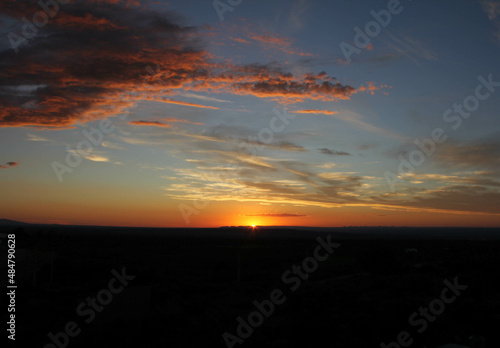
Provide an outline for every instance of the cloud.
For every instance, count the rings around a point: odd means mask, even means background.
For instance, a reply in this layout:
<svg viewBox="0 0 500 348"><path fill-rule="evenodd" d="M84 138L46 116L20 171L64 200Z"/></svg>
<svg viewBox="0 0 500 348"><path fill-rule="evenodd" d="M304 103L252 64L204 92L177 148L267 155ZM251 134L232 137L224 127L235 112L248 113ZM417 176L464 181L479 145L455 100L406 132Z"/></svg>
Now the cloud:
<svg viewBox="0 0 500 348"><path fill-rule="evenodd" d="M211 135L200 134L196 134L185 132L173 132L172 134L178 135L190 138L201 140L207 142L215 142L226 143L229 141L228 140L222 137L215 136Z"/></svg>
<svg viewBox="0 0 500 348"><path fill-rule="evenodd" d="M427 183L432 181L445 183L456 184L467 184L473 186L483 186L500 187L500 181L498 181L495 172L481 171L470 172L458 173L453 175L437 174L423 174L411 173L405 174L400 176L400 178L405 179L418 184Z"/></svg>
<svg viewBox="0 0 500 348"><path fill-rule="evenodd" d="M291 45L291 40L287 38L274 34L267 33L265 34L251 34L251 38L262 43L278 46L285 47L287 47Z"/></svg>
<svg viewBox="0 0 500 348"><path fill-rule="evenodd" d="M365 60L369 63L376 64L382 64L394 61L399 59L404 56L403 55L399 53L398 54L392 53L386 53L375 56L369 57Z"/></svg>
<svg viewBox="0 0 500 348"><path fill-rule="evenodd" d="M186 139L182 139L181 137L194 139L198 141L190 145L194 147L189 151L205 150L210 149L215 152L219 151L234 154L238 154L250 152L269 150L295 152L299 153L309 151L302 146L290 140L297 138L298 134L275 134L273 141L269 142L260 141L257 136L259 131L246 127L233 126L223 125L207 126L200 132L193 132L190 130L179 130L169 131L166 137L158 141L171 143L176 142L183 143L183 147L186 148ZM151 141L151 135L148 135L148 140ZM165 119L166 122L171 119Z"/></svg>
<svg viewBox="0 0 500 348"><path fill-rule="evenodd" d="M135 145L151 145L155 143L153 143L149 141L137 138L123 137L119 137L119 139L125 143Z"/></svg>
<svg viewBox="0 0 500 348"><path fill-rule="evenodd" d="M229 103L233 103L231 101L225 100L220 99L206 96L194 94L195 93L189 93L185 92L187 93L178 93L181 95L187 97L195 98L198 99L211 102Z"/></svg>
<svg viewBox="0 0 500 348"><path fill-rule="evenodd" d="M308 215L293 213L262 213L258 214L246 215L244 216L251 217L281 217L285 218L292 217L307 217Z"/></svg>
<svg viewBox="0 0 500 348"><path fill-rule="evenodd" d="M109 158L107 158L107 157L95 154L87 154L82 156L84 157L84 158L91 161L98 162L109 162Z"/></svg>
<svg viewBox="0 0 500 348"><path fill-rule="evenodd" d="M275 160L262 156L254 156L228 151L207 149L203 151L188 151L191 156L200 156L200 159L190 158L188 164L194 168L177 168L175 179L165 188L167 197L180 200L203 199L209 201L224 201L255 202L267 204L298 204L306 206L333 207L365 207L392 211L425 212L448 214L500 215L500 208L497 203L500 198L498 176L492 171L456 174L428 174L406 178L410 180L422 180L423 184L411 187L402 186L397 193L386 194L386 183L382 178L363 176L356 172L345 172L323 171L333 166L311 166L305 163L291 160ZM440 181L446 185L435 187Z"/></svg>
<svg viewBox="0 0 500 348"><path fill-rule="evenodd" d="M0 168L3 169L4 169L17 166L20 164L17 162L8 162L4 164L0 164Z"/></svg>
<svg viewBox="0 0 500 348"><path fill-rule="evenodd" d="M212 80L200 83L197 87L217 91L209 84L222 84L220 89L239 95L251 95L262 98L271 98L291 103L300 102L306 100L317 100L330 101L350 99L350 96L357 93L357 89L351 86L342 84L333 77L329 77L326 73L313 74L311 73L298 76L282 71L281 67L275 63L265 65L261 64L252 64L244 66L231 66L219 76L214 76Z"/></svg>
<svg viewBox="0 0 500 348"><path fill-rule="evenodd" d="M496 19L500 14L500 1L490 0L480 0L481 5L483 9L487 14L489 19L492 20Z"/></svg>
<svg viewBox="0 0 500 348"><path fill-rule="evenodd" d="M119 144L109 141L103 141L101 144L103 147L108 148L119 150L124 150L124 148Z"/></svg>
<svg viewBox="0 0 500 348"><path fill-rule="evenodd" d="M327 148L322 148L318 149L318 151L323 154L331 156L350 156L351 154L347 152L331 150Z"/></svg>
<svg viewBox="0 0 500 348"><path fill-rule="evenodd" d="M386 85L381 85L377 86L374 82L368 81L367 84L367 86L360 86L358 90L361 92L367 91L368 92L372 95L374 95L375 91L382 89L392 88L390 86ZM384 94L388 94L386 93L384 92Z"/></svg>
<svg viewBox="0 0 500 348"><path fill-rule="evenodd" d="M330 169L337 166L337 164L332 162L326 162L328 163L324 163L320 165L318 165L315 167L322 168Z"/></svg>
<svg viewBox="0 0 500 348"><path fill-rule="evenodd" d="M167 124L157 121L146 121L141 120L137 121L131 121L127 123L131 125L142 126L150 126L163 127L167 128L172 127L168 124Z"/></svg>
<svg viewBox="0 0 500 348"><path fill-rule="evenodd" d="M377 147L379 145L375 143L369 143L367 144L360 144L357 148L364 151L373 149Z"/></svg>
<svg viewBox="0 0 500 348"><path fill-rule="evenodd" d="M442 145L437 153L437 158L442 165L451 168L466 168L475 170L484 169L490 169L500 172L500 158L498 155L500 152L500 142L496 134L495 138L481 140L481 141L465 143L459 143L450 141Z"/></svg>
<svg viewBox="0 0 500 348"><path fill-rule="evenodd" d="M234 38L230 37L230 39L236 42L243 43L249 43L251 42L242 38Z"/></svg>
<svg viewBox="0 0 500 348"><path fill-rule="evenodd" d="M300 110L292 111L292 113L303 114L320 114L329 115L333 115L339 113L336 111L322 110L318 110L309 109L305 110Z"/></svg>
<svg viewBox="0 0 500 348"><path fill-rule="evenodd" d="M389 31L386 31L386 33L392 41L388 42L389 46L399 54L407 57L412 60L415 64L419 64L419 60L435 61L439 59L437 53L429 49L421 42L409 36L402 34L393 34Z"/></svg>
<svg viewBox="0 0 500 348"><path fill-rule="evenodd" d="M280 141L269 143L265 143L261 141L255 140L254 141L250 140L246 140L245 142L252 146L253 146L258 149L265 148L269 148L269 149L286 151L299 152L305 152L306 150L305 148L299 145L286 141Z"/></svg>
<svg viewBox="0 0 500 348"><path fill-rule="evenodd" d="M28 133L28 141L33 141L46 142L50 141L50 140L43 137L37 135L31 134Z"/></svg>
<svg viewBox="0 0 500 348"><path fill-rule="evenodd" d="M288 17L288 25L292 31L297 31L303 28L306 22L309 17L307 13L310 7L311 3L309 0L296 0L293 4Z"/></svg>
<svg viewBox="0 0 500 348"><path fill-rule="evenodd" d="M480 3L484 12L487 14L489 19L493 24L496 28L495 35L497 42L500 42L500 21L498 17L500 16L500 1L496 0L480 0Z"/></svg>
<svg viewBox="0 0 500 348"><path fill-rule="evenodd" d="M172 15L153 10L145 6L128 6L122 1L100 1L97 6L95 2L71 2L60 7L58 14L39 29L36 36L17 45L18 54L10 47L0 53L0 104L0 126L7 127L12 126L67 127L77 123L116 115L144 100L155 101L199 108L218 109L215 107L174 100L169 97L184 91L210 93L226 93L272 99L289 102L312 100L332 101L346 99L359 92L356 88L340 82L335 78L324 73L317 75L313 74L295 75L285 71L279 64L236 65L229 61L217 62L212 54L204 50L202 28L183 26L172 19ZM36 2L25 0L14 1L9 0L0 2L1 14L16 22L8 29L20 36L22 24L19 20L28 13L35 13L40 10ZM288 48L288 39L269 34L253 35L257 41Z"/></svg>
<svg viewBox="0 0 500 348"><path fill-rule="evenodd" d="M314 67L335 66L344 65L348 64L346 60L342 58L338 58L333 56L326 56L326 57L322 55L320 58L306 58L298 59L296 62L297 65L301 67L307 67L309 68Z"/></svg>
<svg viewBox="0 0 500 348"><path fill-rule="evenodd" d="M270 204L298 204L306 206L333 207L362 207L392 211L423 212L446 214L500 215L500 209L497 204L500 192L500 183L495 161L487 160L488 156L499 152L495 141L462 144L457 153L464 155L450 161L448 156L453 155L457 145L450 142L450 149L443 152L447 165L455 171L462 168L462 172L415 174L404 177L398 192L387 194L385 178L363 175L355 171L337 171L340 165L330 162L314 165L284 157L268 157L265 152L243 153L236 147L243 138L237 128L224 126L214 128L193 138L193 142L175 139L172 134L162 134L165 139L183 141L185 154L189 155L185 168L176 168L175 180L170 179L165 192L168 197L181 200L202 199L209 201L228 201L251 202ZM324 148L327 155L339 156L343 151ZM476 154L481 151L485 152L483 157ZM227 134L234 134L234 138L228 137ZM439 151L434 156L439 156Z"/></svg>
<svg viewBox="0 0 500 348"><path fill-rule="evenodd" d="M482 186L472 185L459 185L453 185L443 186L436 189L424 191L414 197L414 203L410 204L416 207L421 207L439 209L443 209L473 213L500 214L500 207L498 203L500 200L500 192L497 190L492 190Z"/></svg>
<svg viewBox="0 0 500 348"><path fill-rule="evenodd" d="M217 107L209 106L198 104L187 102L179 101L166 98L162 98L157 100L163 102L173 104L185 106L189 106L199 108L212 109L216 110L220 108Z"/></svg>
<svg viewBox="0 0 500 348"><path fill-rule="evenodd" d="M375 126L365 121L365 117L357 113L350 111L343 111L331 116L338 119L339 119L350 124L355 127L363 130L369 132L384 136L390 138L407 141L409 140L407 137L393 132L392 131Z"/></svg>
<svg viewBox="0 0 500 348"><path fill-rule="evenodd" d="M266 32L262 34L253 33L249 35L249 39L250 38L264 45L265 48L273 48L278 49L284 52L289 54L293 54L301 56L312 56L312 54L306 52L302 52L296 49L292 48L292 39L273 33Z"/></svg>
<svg viewBox="0 0 500 348"><path fill-rule="evenodd" d="M90 161L97 162L110 162L109 158L105 156L105 154L101 151L97 151L93 150L88 152L79 151L75 149L68 149L67 152L71 153L78 157L81 157Z"/></svg>
<svg viewBox="0 0 500 348"><path fill-rule="evenodd" d="M168 118L163 120L167 122L171 122L186 123L196 125L204 125L203 123L193 122L192 122L188 120L173 118Z"/></svg>

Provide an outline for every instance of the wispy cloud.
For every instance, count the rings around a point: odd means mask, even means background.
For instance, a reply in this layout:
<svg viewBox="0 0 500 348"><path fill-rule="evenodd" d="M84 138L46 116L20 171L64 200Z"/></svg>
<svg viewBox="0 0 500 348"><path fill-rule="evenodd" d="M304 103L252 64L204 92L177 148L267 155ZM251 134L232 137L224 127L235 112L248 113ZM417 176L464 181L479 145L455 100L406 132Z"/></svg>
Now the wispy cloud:
<svg viewBox="0 0 500 348"><path fill-rule="evenodd" d="M315 166L319 168L324 168L329 169L337 166L337 164L332 162L328 162L326 163L325 163Z"/></svg>
<svg viewBox="0 0 500 348"><path fill-rule="evenodd" d="M487 14L489 19L492 20L496 19L500 14L500 1L494 0L480 0L483 9Z"/></svg>
<svg viewBox="0 0 500 348"><path fill-rule="evenodd" d="M496 31L495 34L496 38L500 43L500 22L498 18L500 15L500 1L496 0L480 0L481 5L483 9L487 14L489 19L493 22L496 27Z"/></svg>
<svg viewBox="0 0 500 348"><path fill-rule="evenodd" d="M103 147L108 148L119 150L124 150L124 149L120 144L109 141L103 141L101 144Z"/></svg>
<svg viewBox="0 0 500 348"><path fill-rule="evenodd" d="M251 42L249 41L239 37L235 38L231 37L229 39L239 43L247 43L247 44Z"/></svg>
<svg viewBox="0 0 500 348"><path fill-rule="evenodd" d="M423 60L432 61L438 60L438 54L425 46L423 43L416 39L404 34L394 34L388 31L386 33L392 41L387 43L391 46L390 47L401 55L405 56L412 60L415 64L419 64L419 60Z"/></svg>
<svg viewBox="0 0 500 348"><path fill-rule="evenodd" d="M494 170L500 172L500 159L499 155L500 151L500 140L497 139L498 133L494 138L471 142L465 142L459 143L450 141L442 145L439 152L437 154L437 158L441 165L443 165L449 168L465 168L471 170Z"/></svg>
<svg viewBox="0 0 500 348"><path fill-rule="evenodd" d="M400 178L404 179L416 184L422 184L432 182L437 182L453 184L466 184L476 186L483 186L500 187L500 182L497 178L494 172L487 172L476 171L472 172L466 172L452 175L440 174L428 174L408 173L400 176Z"/></svg>
<svg viewBox="0 0 500 348"><path fill-rule="evenodd" d="M333 115L338 113L338 111L321 110L307 109L305 110L301 110L291 111L291 113L304 114L320 114L329 115Z"/></svg>
<svg viewBox="0 0 500 348"><path fill-rule="evenodd" d="M318 151L323 154L331 156L350 156L351 154L347 152L343 151L329 150L331 149L325 148L322 148L318 149Z"/></svg>
<svg viewBox="0 0 500 348"><path fill-rule="evenodd" d="M46 138L42 137L38 135L30 134L29 133L27 134L28 138L27 140L30 141L47 142L51 141L50 140Z"/></svg>
<svg viewBox="0 0 500 348"><path fill-rule="evenodd" d="M230 103L232 103L231 101L220 99L212 97L205 96L192 93L186 93L188 92L184 93L179 93L179 95L186 97L194 98L197 99L209 102Z"/></svg>
<svg viewBox="0 0 500 348"><path fill-rule="evenodd" d="M357 172L347 172L321 171L322 167L312 167L300 162L276 161L260 156L245 156L235 153L204 151L203 156L203 165L198 165L197 159L192 163L197 168L187 169L177 169L176 179L166 188L167 196L174 199L188 200L201 198L216 201L256 202L268 204L298 204L306 206L335 207L347 206L368 207L376 209L415 212L430 212L452 214L500 214L500 208L496 203L500 197L497 187L486 181L470 181L471 176L452 175L454 176L431 175L407 179L423 180L427 184L431 181L452 180L448 185L431 190L427 189L404 188L396 194L385 194L385 182L379 178L361 175ZM226 163L231 169L227 170L219 163ZM201 193L200 187L205 187Z"/></svg>
<svg viewBox="0 0 500 348"><path fill-rule="evenodd" d="M127 123L131 125L142 126L148 126L163 127L167 128L172 127L168 124L167 124L157 121L150 121L140 120L138 121L130 121Z"/></svg>
<svg viewBox="0 0 500 348"><path fill-rule="evenodd" d="M249 39L250 38L264 45L264 47L271 48L275 48L280 50L286 53L291 54L302 56L312 56L312 53L303 52L299 50L292 47L292 39L273 33L265 32L267 33L253 33L249 35Z"/></svg>
<svg viewBox="0 0 500 348"><path fill-rule="evenodd" d="M200 104L193 103L180 101L167 98L161 98L156 100L159 101L166 103L179 105L186 106L194 107L199 108L211 109L215 110L219 109L218 107L210 106L208 106Z"/></svg>
<svg viewBox="0 0 500 348"><path fill-rule="evenodd" d="M73 153L76 156L78 156L93 162L109 162L110 160L109 158L105 156L102 152L95 151L89 152L80 152L76 150L72 149L68 150L69 153Z"/></svg>
<svg viewBox="0 0 500 348"><path fill-rule="evenodd" d="M350 111L343 111L331 116L348 123L349 123L357 128L370 132L384 136L390 138L407 141L409 140L408 137L398 134L389 130L378 127L371 124L365 121L365 117L357 113Z"/></svg>
<svg viewBox="0 0 500 348"><path fill-rule="evenodd" d="M202 123L189 121L189 120L173 118L167 118L162 120L169 122L174 122L191 124L196 125L205 125Z"/></svg>
<svg viewBox="0 0 500 348"><path fill-rule="evenodd" d="M390 131L373 125L365 121L365 117L357 113L350 111L344 111L340 112L336 111L324 110L307 109L305 110L300 110L292 111L292 113L303 114L321 114L333 117L349 123L357 128L384 136L401 140L408 140L407 137L394 133ZM368 90L372 92L375 90L380 89L369 82L368 87L362 87L363 90Z"/></svg>
<svg viewBox="0 0 500 348"><path fill-rule="evenodd" d="M246 215L244 216L251 217L277 217L281 218L298 217L307 217L308 215L301 214L295 213L259 213L261 214L256 214Z"/></svg>
<svg viewBox="0 0 500 348"><path fill-rule="evenodd" d="M309 17L308 12L311 6L311 0L296 0L293 4L288 16L288 24L291 31L294 32L299 30L303 28Z"/></svg>
<svg viewBox="0 0 500 348"><path fill-rule="evenodd" d="M108 158L104 156L94 154L90 154L88 155L84 155L83 157L88 160L96 162L109 162L109 158Z"/></svg>

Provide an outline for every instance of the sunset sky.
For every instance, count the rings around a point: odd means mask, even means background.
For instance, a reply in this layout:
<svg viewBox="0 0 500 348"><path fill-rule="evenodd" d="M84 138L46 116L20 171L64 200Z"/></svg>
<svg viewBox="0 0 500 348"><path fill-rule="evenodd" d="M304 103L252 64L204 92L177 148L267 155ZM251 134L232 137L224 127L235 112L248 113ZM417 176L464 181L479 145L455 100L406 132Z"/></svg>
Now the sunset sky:
<svg viewBox="0 0 500 348"><path fill-rule="evenodd" d="M36 223L171 227L214 227L228 225L375 226L500 226L500 1L360 1L297 0L229 2L208 0L158 1L111 0L65 1L43 9L33 0L3 0L0 4L0 183L1 187L0 218ZM374 14L391 13L384 26L377 24ZM365 31L380 29L360 45ZM411 170L401 169L403 161L413 162ZM345 56L346 46L354 50Z"/></svg>

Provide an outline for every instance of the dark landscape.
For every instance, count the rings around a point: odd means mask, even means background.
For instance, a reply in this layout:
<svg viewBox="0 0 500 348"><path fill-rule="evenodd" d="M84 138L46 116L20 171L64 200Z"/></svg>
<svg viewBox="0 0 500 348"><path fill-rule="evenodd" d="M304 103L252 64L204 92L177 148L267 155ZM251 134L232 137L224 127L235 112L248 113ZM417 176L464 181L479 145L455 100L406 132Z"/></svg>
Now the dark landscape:
<svg viewBox="0 0 500 348"><path fill-rule="evenodd" d="M437 347L450 343L468 346L471 336L480 337L478 347L499 347L500 339L497 329L500 323L500 299L499 286L500 240L499 229L374 227L361 228L247 227L227 227L216 229L162 229L20 224L3 220L2 225L2 249L7 234L14 233L16 237L17 277L18 284L17 333L19 346L53 347L49 334L63 333L68 322L74 321L82 331L74 337L60 338L60 346L75 347L102 346L129 347L225 347L224 332L237 336L238 317L247 318L256 308L253 302L268 300L273 289L281 289L287 301L275 306L273 313L242 342L232 345L238 347L311 347L329 342L331 347L376 347L396 341L401 332L406 331L411 335L413 347ZM313 255L318 237L340 244L333 254L293 290L281 280L283 273ZM124 267L126 275L136 277L86 324L90 316L76 312L81 302L108 287L114 269L119 273ZM425 327L409 323L409 316L440 296L446 280L468 287Z"/></svg>

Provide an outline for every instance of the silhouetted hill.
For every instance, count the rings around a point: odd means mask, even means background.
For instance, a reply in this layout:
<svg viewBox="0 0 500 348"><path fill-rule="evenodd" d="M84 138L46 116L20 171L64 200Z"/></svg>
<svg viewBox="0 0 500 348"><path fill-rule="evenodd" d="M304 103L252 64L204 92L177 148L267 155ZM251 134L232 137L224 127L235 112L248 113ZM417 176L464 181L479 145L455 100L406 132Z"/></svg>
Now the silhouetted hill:
<svg viewBox="0 0 500 348"><path fill-rule="evenodd" d="M7 226L16 225L29 225L28 223L11 220L5 219L0 219L0 226L4 226L9 225Z"/></svg>

